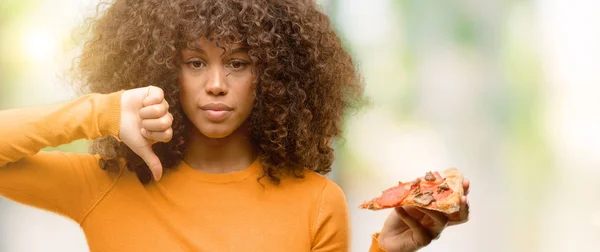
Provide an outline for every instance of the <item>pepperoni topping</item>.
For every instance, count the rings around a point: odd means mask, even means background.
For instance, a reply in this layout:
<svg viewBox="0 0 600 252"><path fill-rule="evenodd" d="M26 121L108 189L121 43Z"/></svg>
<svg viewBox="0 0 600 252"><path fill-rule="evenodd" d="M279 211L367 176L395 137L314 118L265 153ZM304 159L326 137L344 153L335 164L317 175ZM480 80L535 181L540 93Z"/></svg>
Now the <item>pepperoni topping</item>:
<svg viewBox="0 0 600 252"><path fill-rule="evenodd" d="M399 182L397 186L388 189L382 192L382 195L364 203L359 208L367 208L373 210L381 209L400 206L404 199L410 194L416 202L422 205L428 205L434 207L438 206L436 202L442 200L450 195L453 191L443 177L436 171L434 172L427 172L425 176L406 183Z"/></svg>
<svg viewBox="0 0 600 252"><path fill-rule="evenodd" d="M376 201L380 206L384 207L388 207L400 205L400 204L409 193L409 191L405 189L405 188L401 186L396 186L398 187L394 187L390 188L383 192L382 196L377 199Z"/></svg>
<svg viewBox="0 0 600 252"><path fill-rule="evenodd" d="M384 191L381 196L372 200L364 203L359 207L363 208L374 209L381 209L391 207L400 206L401 202L407 197L410 191L406 189L401 185L394 187L390 188Z"/></svg>
<svg viewBox="0 0 600 252"><path fill-rule="evenodd" d="M440 193L436 193L434 194L434 198L437 200L435 201L443 199L449 196L452 192L452 190L446 190Z"/></svg>

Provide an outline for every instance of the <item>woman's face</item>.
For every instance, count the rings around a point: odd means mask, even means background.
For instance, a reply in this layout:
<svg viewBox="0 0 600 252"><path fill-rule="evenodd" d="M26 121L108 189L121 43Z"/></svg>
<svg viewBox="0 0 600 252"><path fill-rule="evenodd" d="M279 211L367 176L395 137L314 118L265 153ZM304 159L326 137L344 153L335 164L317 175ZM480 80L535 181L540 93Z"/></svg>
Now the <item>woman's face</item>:
<svg viewBox="0 0 600 252"><path fill-rule="evenodd" d="M202 38L199 43L199 49L182 49L182 64L179 82L181 87L180 100L185 114L200 133L209 138L222 138L228 136L236 130L244 123L251 113L255 98L255 77L252 70L254 66L247 53L247 49L238 44L216 46L218 43Z"/></svg>

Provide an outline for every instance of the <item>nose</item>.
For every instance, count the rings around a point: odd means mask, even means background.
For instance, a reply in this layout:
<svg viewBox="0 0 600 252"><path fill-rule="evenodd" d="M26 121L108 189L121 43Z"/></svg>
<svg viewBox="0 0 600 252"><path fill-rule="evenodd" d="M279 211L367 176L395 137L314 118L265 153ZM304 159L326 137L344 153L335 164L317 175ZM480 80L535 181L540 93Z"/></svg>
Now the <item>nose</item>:
<svg viewBox="0 0 600 252"><path fill-rule="evenodd" d="M211 95L218 96L226 95L228 91L227 75L223 68L217 67L211 67L209 70L209 77L207 81L205 89L207 93Z"/></svg>

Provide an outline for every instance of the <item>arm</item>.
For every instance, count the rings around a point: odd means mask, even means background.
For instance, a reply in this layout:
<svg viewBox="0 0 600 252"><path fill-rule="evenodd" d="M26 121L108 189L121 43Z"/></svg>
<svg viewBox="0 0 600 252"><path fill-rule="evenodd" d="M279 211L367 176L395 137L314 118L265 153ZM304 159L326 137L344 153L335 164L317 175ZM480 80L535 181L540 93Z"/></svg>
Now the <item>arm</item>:
<svg viewBox="0 0 600 252"><path fill-rule="evenodd" d="M36 153L43 147L63 145L82 138L93 139L109 135L117 136L119 131L120 103L121 91L107 95L89 94L70 102L65 102L58 104L0 111L0 145L0 167Z"/></svg>
<svg viewBox="0 0 600 252"><path fill-rule="evenodd" d="M315 252L336 251L334 252L345 251L349 251L349 239L350 235L349 228L349 214L348 207L345 196L341 188L333 182L328 180L324 188L322 193L315 225L314 228L314 237L311 251Z"/></svg>
<svg viewBox="0 0 600 252"><path fill-rule="evenodd" d="M107 95L95 94L85 95L73 101L50 105L0 111L0 170L0 195L4 196L16 201L62 214L80 222L85 216L87 211L108 189L114 180L97 166L98 158L88 154L78 154L54 152L38 152L44 147L62 145L78 139L93 139L111 135L118 136L119 128L121 91Z"/></svg>

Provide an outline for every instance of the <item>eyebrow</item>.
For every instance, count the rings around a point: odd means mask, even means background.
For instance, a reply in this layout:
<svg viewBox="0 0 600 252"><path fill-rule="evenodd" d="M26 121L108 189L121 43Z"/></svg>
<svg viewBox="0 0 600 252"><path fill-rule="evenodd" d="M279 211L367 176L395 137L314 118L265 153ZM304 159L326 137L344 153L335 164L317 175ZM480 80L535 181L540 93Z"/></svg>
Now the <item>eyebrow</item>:
<svg viewBox="0 0 600 252"><path fill-rule="evenodd" d="M248 48L244 47L237 47L239 48L232 49L228 54L246 53L248 52Z"/></svg>

